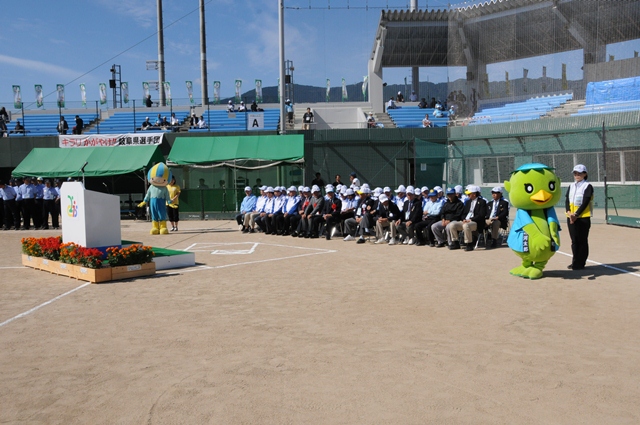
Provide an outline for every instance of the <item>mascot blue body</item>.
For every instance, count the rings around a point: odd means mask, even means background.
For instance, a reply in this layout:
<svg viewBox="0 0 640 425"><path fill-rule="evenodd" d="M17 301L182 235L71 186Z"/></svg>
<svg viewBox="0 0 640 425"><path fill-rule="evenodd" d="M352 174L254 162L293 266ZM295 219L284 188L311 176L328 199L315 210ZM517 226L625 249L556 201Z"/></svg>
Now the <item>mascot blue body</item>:
<svg viewBox="0 0 640 425"><path fill-rule="evenodd" d="M150 169L147 176L150 186L143 201L139 206L142 207L148 203L152 222L152 227L150 234L154 235L161 234L169 234L168 230L166 226L167 215L166 210L166 205L171 202L168 190L166 187L171 180L172 174L169 168L163 163L158 163Z"/></svg>

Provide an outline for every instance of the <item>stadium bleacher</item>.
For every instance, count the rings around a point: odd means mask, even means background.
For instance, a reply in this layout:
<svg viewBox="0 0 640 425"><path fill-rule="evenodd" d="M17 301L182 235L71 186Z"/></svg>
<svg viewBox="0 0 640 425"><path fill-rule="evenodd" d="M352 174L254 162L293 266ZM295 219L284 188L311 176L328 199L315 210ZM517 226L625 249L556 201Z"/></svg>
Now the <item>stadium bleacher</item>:
<svg viewBox="0 0 640 425"><path fill-rule="evenodd" d="M578 110L574 115L584 115L608 113L635 111L640 110L640 77L620 79L588 83L587 88L585 105Z"/></svg>
<svg viewBox="0 0 640 425"><path fill-rule="evenodd" d="M398 128L422 128L422 121L426 114L429 114L429 119L432 123L434 127L445 127L448 125L449 119L447 111L443 111L443 117L439 118L434 118L434 113L435 109L429 108L422 109L417 107L403 107L396 109L389 109L386 111Z"/></svg>
<svg viewBox="0 0 640 425"><path fill-rule="evenodd" d="M148 114L148 110L143 113L136 112L135 117L133 112L116 112L110 117L101 121L98 126L93 126L90 130L85 133L90 134L95 134L99 132L102 134L107 134L130 133L139 130L142 124L146 119L147 115L149 117L151 122L154 123L157 117L157 113L152 114ZM182 123L189 114L188 110L182 111L176 111L172 112L175 113L177 119ZM162 117L166 116L168 121L170 120L171 112L164 111L160 113ZM164 130L154 129L154 131L162 131Z"/></svg>
<svg viewBox="0 0 640 425"><path fill-rule="evenodd" d="M189 132L209 132L246 131L246 114L242 112L233 114L229 114L226 110L210 110L204 112L203 116L208 126L208 129L190 129ZM277 129L280 113L279 109L264 109L264 129L274 131Z"/></svg>
<svg viewBox="0 0 640 425"><path fill-rule="evenodd" d="M502 106L483 108L476 112L469 123L471 125L531 120L538 119L549 112L565 103L573 98L572 93L539 97L532 98L522 102L507 103Z"/></svg>
<svg viewBox="0 0 640 425"><path fill-rule="evenodd" d="M57 113L53 114L25 114L24 119L21 117L13 116L14 120L19 119L21 123L25 128L27 137L28 136L58 135L57 128L58 124L60 121L60 115ZM72 134L72 129L75 125L75 115L79 115L82 119L85 127L96 119L95 113L92 114L86 113L84 114L63 114L68 124L69 129L68 134ZM10 136L15 136L22 137L23 133L15 134L11 133ZM11 125L9 129L12 130Z"/></svg>

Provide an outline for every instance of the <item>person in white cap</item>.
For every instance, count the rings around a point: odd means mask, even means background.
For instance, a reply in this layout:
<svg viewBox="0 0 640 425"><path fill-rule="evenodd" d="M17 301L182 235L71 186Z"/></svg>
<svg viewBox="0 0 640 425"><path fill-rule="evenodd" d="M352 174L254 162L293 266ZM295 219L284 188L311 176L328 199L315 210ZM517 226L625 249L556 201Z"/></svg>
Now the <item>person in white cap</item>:
<svg viewBox="0 0 640 425"><path fill-rule="evenodd" d="M580 270L584 269L589 253L588 238L590 229L593 206L593 187L588 181L588 175L586 166L582 164L577 164L573 170L574 181L570 186L567 192L565 202L567 220L567 224L572 243L571 247L573 255L572 263L567 268L574 270Z"/></svg>
<svg viewBox="0 0 640 425"><path fill-rule="evenodd" d="M440 221L441 217L442 203L438 201L438 192L434 190L428 193L427 196L428 201L423 207L423 214L422 221L416 224L415 235L416 233L416 245L420 246L427 245L434 247L435 245L435 239L431 227L436 222Z"/></svg>
<svg viewBox="0 0 640 425"><path fill-rule="evenodd" d="M236 216L236 220L239 226L241 226L241 231L246 234L245 229L249 232L248 225L244 226L245 216L255 211L257 198L252 193L252 189L250 186L246 186L244 190L245 192L245 196L241 202L240 211Z"/></svg>
<svg viewBox="0 0 640 425"><path fill-rule="evenodd" d="M452 221L446 228L449 240L456 240L454 247L449 249L460 249L460 240L458 234L461 230L464 234L465 251L472 251L475 247L476 237L473 236L473 232L482 232L485 226L486 206L486 202L481 196L481 191L480 187L471 184L467 189L467 194L469 198L468 202L464 204L461 221Z"/></svg>
<svg viewBox="0 0 640 425"><path fill-rule="evenodd" d="M286 200L286 196L284 196L285 188L277 185L274 189L274 201L273 212L267 215L266 220L268 224L268 230L265 234L278 235L282 235L282 229L277 228L280 221L280 217L284 214L283 209Z"/></svg>
<svg viewBox="0 0 640 425"><path fill-rule="evenodd" d="M374 202L370 197L371 190L367 187L366 187L361 189L360 194L360 199L357 206L354 218L350 218L344 221L346 236L343 241L352 241L356 239L353 235L359 235L357 243L361 244L365 242L364 235L368 233L373 223Z"/></svg>
<svg viewBox="0 0 640 425"><path fill-rule="evenodd" d="M232 100L229 100L227 106L227 112L232 113L230 112L235 112L235 107Z"/></svg>
<svg viewBox="0 0 640 425"><path fill-rule="evenodd" d="M401 91L399 91L396 98L397 102L401 102L403 103L405 102L404 97Z"/></svg>
<svg viewBox="0 0 640 425"><path fill-rule="evenodd" d="M308 187L303 187L299 190L300 196L298 206L298 214L291 217L291 226L290 226L292 230L291 235L293 237L303 237L304 235L302 231L302 216L306 210L310 203L311 195L311 189Z"/></svg>
<svg viewBox="0 0 640 425"><path fill-rule="evenodd" d="M271 215L274 213L275 201L275 189L270 186L265 190L267 197L263 210L260 214L255 220L255 222L258 226L261 231L267 234L271 234L271 223L269 217Z"/></svg>
<svg viewBox="0 0 640 425"><path fill-rule="evenodd" d="M396 102L395 102L393 97L390 97L390 98L386 105L387 110L393 109L397 109L397 107Z"/></svg>
<svg viewBox="0 0 640 425"><path fill-rule="evenodd" d="M487 206L486 225L490 230L490 234L485 243L486 249L496 248L498 245L499 234L500 228L507 229L509 217L509 204L503 197L503 192L502 187L498 186L493 188L491 192L492 196L492 201L488 202Z"/></svg>
<svg viewBox="0 0 640 425"><path fill-rule="evenodd" d="M245 229L242 233L255 233L256 221L264 211L265 209L266 202L268 198L267 193L266 195L267 186L262 186L259 188L260 192L260 197L258 197L256 201L256 205L254 211L250 213L245 215L244 219L244 223Z"/></svg>
<svg viewBox="0 0 640 425"><path fill-rule="evenodd" d="M312 227L314 223L312 219L316 216L321 216L324 205L324 198L321 193L320 186L314 185L311 189L312 196L309 201L309 203L301 217L300 233L298 237L310 238L312 237L317 238L319 229Z"/></svg>
<svg viewBox="0 0 640 425"><path fill-rule="evenodd" d="M462 187L461 185L457 185L454 187L456 194L456 195L464 204L469 199L468 195L465 190L464 192ZM472 186L473 185L469 185L468 187L467 185L467 189Z"/></svg>
<svg viewBox="0 0 640 425"><path fill-rule="evenodd" d="M416 189L412 186L408 186L406 189L406 195L407 199L404 203L401 217L396 222L396 226L403 240L403 244L407 245L411 245L415 244L415 224L422 220L422 205L420 199L416 194ZM420 188L417 192L420 193Z"/></svg>
<svg viewBox="0 0 640 425"><path fill-rule="evenodd" d="M404 203L406 200L406 187L403 185L399 185L397 189L395 190L396 194L392 200L398 207L400 211L403 211Z"/></svg>
<svg viewBox="0 0 640 425"><path fill-rule="evenodd" d="M367 127L370 128L378 128L378 124L376 122L373 112L369 112L367 118Z"/></svg>
<svg viewBox="0 0 640 425"><path fill-rule="evenodd" d="M322 214L320 217L314 216L312 219L312 228L319 228L324 222L326 240L330 240L336 226L340 221L340 213L342 205L341 200L336 196L332 185L327 185L325 188L326 195L324 200L324 204Z"/></svg>
<svg viewBox="0 0 640 425"><path fill-rule="evenodd" d="M281 231L280 235L286 236L294 232L299 220L299 216L298 209L300 201L300 197L297 194L297 190L295 186L292 186L287 189L288 195L286 199L282 210L283 214L278 217L277 229ZM297 220L292 221L292 217L297 217Z"/></svg>
<svg viewBox="0 0 640 425"><path fill-rule="evenodd" d="M360 187L360 182L358 178L357 179L357 175L355 172L351 172L353 173L350 173L350 187L353 189L355 186Z"/></svg>
<svg viewBox="0 0 640 425"><path fill-rule="evenodd" d="M244 101L242 101L241 100L240 105L238 109L238 112L246 112L246 107Z"/></svg>
<svg viewBox="0 0 640 425"><path fill-rule="evenodd" d="M383 193L379 198L377 213L378 218L376 222L376 244L386 243L385 234L388 228L391 238L389 245L396 245L396 234L397 230L395 224L395 222L400 215L400 211L396 205L392 203L387 195Z"/></svg>

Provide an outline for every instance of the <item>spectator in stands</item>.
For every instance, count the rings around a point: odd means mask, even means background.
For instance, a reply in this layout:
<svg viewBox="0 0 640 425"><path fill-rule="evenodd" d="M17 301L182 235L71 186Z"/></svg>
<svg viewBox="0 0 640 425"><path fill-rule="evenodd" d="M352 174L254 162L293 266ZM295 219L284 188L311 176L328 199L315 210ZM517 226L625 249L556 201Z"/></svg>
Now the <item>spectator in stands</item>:
<svg viewBox="0 0 640 425"><path fill-rule="evenodd" d="M229 100L227 106L227 112L230 113L235 112L235 105L234 105L232 100Z"/></svg>
<svg viewBox="0 0 640 425"><path fill-rule="evenodd" d="M370 196L371 191L368 187L364 187L359 191L360 199L357 207L355 211L355 217L344 220L345 231L347 234L343 241L352 241L357 239L353 235L359 235L357 243L360 244L365 243L364 235L370 233L370 230L373 224L374 201Z"/></svg>
<svg viewBox="0 0 640 425"><path fill-rule="evenodd" d="M415 244L415 225L422 220L422 203L420 197L421 189L417 189L412 186L408 186L406 195L408 199L404 203L401 216L396 222L396 227L404 240L402 244L411 245Z"/></svg>
<svg viewBox="0 0 640 425"><path fill-rule="evenodd" d="M428 128L433 127L433 125L431 121L430 122L429 117L428 113L427 113L422 121L422 127L424 128Z"/></svg>
<svg viewBox="0 0 640 425"><path fill-rule="evenodd" d="M401 91L399 91L397 95L396 100L398 102L404 103L404 97Z"/></svg>
<svg viewBox="0 0 640 425"><path fill-rule="evenodd" d="M442 102L439 100L437 100L435 106L435 110L437 110L442 111L444 108Z"/></svg>
<svg viewBox="0 0 640 425"><path fill-rule="evenodd" d="M486 249L496 248L498 245L499 232L500 228L506 229L508 224L509 216L509 204L503 197L502 188L498 186L493 188L491 192L493 199L487 204L486 225L490 230L490 235L485 242Z"/></svg>
<svg viewBox="0 0 640 425"><path fill-rule="evenodd" d="M205 122L204 117L202 114L199 119L197 125L198 128L201 129L206 129L207 127L206 120Z"/></svg>
<svg viewBox="0 0 640 425"><path fill-rule="evenodd" d="M391 240L396 241L396 229L395 222L400 216L400 212L396 205L390 201L389 197L383 193L378 199L378 204L377 213L378 218L376 222L376 244L381 244L386 242L385 235L386 229L389 229Z"/></svg>
<svg viewBox="0 0 640 425"><path fill-rule="evenodd" d="M198 119L196 113L195 115L195 112L190 116L189 121L190 128L197 128Z"/></svg>
<svg viewBox="0 0 640 425"><path fill-rule="evenodd" d="M447 201L442 205L441 215L442 219L432 225L432 231L438 243L436 247L440 248L448 245L450 249L460 249L459 241L452 241L450 231L445 234L446 228L453 222L462 220L462 213L464 206L457 196L453 187L446 190Z"/></svg>
<svg viewBox="0 0 640 425"><path fill-rule="evenodd" d="M7 132L7 128L6 123L10 122L8 114L5 107L3 106L0 110L0 134L3 135L6 133L8 134Z"/></svg>
<svg viewBox="0 0 640 425"><path fill-rule="evenodd" d="M240 105L238 109L238 112L246 112L246 107L243 100L242 102L241 100Z"/></svg>
<svg viewBox="0 0 640 425"><path fill-rule="evenodd" d="M342 203L335 194L335 188L331 185L327 185L325 188L326 195L321 216L312 218L313 221L312 226L313 229L319 228L324 222L326 235L325 236L326 240L330 240L334 229L337 224L340 223L340 216Z"/></svg>
<svg viewBox="0 0 640 425"><path fill-rule="evenodd" d="M153 103L151 99L151 95L147 95L145 99L145 106L148 107L152 107L153 105Z"/></svg>
<svg viewBox="0 0 640 425"><path fill-rule="evenodd" d="M312 181L311 184L312 186L316 185L319 187L323 187L325 186L325 182L324 181L321 177L321 173L320 172L316 172L318 173L315 173L315 177Z"/></svg>
<svg viewBox="0 0 640 425"><path fill-rule="evenodd" d="M161 115L162 114L158 114L156 119L154 123L155 126L161 126L162 124L163 119Z"/></svg>
<svg viewBox="0 0 640 425"><path fill-rule="evenodd" d="M57 125L57 129L58 133L62 135L66 135L68 130L69 129L68 124L65 119L62 115L59 124Z"/></svg>
<svg viewBox="0 0 640 425"><path fill-rule="evenodd" d="M149 130L152 126L153 125L150 121L150 118L148 117L146 117L145 121L142 123L141 128L143 130Z"/></svg>
<svg viewBox="0 0 640 425"><path fill-rule="evenodd" d="M397 106L395 102L393 97L391 97L387 103L387 105L386 105L388 110L391 109L397 109Z"/></svg>
<svg viewBox="0 0 640 425"><path fill-rule="evenodd" d="M574 181L570 186L566 196L565 204L566 208L567 224L572 243L571 247L573 255L572 263L567 268L574 270L581 270L585 267L589 252L588 239L591 223L591 218L593 206L593 186L587 181L588 177L587 168L582 164L577 164L573 170Z"/></svg>
<svg viewBox="0 0 640 425"><path fill-rule="evenodd" d="M377 128L377 124L373 115L373 112L369 112L369 114L367 120L368 128Z"/></svg>
<svg viewBox="0 0 640 425"><path fill-rule="evenodd" d="M251 111L253 112L257 112L258 110L258 106L256 102L256 100L254 100L251 105Z"/></svg>
<svg viewBox="0 0 640 425"><path fill-rule="evenodd" d="M166 115L165 117L162 117L162 122L161 120L160 126L164 129L168 129L170 126L169 120L168 122Z"/></svg>
<svg viewBox="0 0 640 425"><path fill-rule="evenodd" d="M422 98L419 104L418 103L418 108L422 109L426 109L428 106L428 105L425 98Z"/></svg>
<svg viewBox="0 0 640 425"><path fill-rule="evenodd" d="M444 117L444 113L443 113L442 109L440 109L436 108L433 114L434 118L442 118Z"/></svg>
<svg viewBox="0 0 640 425"><path fill-rule="evenodd" d="M454 121L456 118L456 107L453 103L449 108L448 115L450 121Z"/></svg>
<svg viewBox="0 0 640 425"><path fill-rule="evenodd" d="M410 97L410 102L416 102L418 101L418 97L415 91L412 91Z"/></svg>
<svg viewBox="0 0 640 425"><path fill-rule="evenodd" d="M466 96L463 94L461 90L458 90L458 92L456 96L456 101L461 104L465 103L467 100Z"/></svg>
<svg viewBox="0 0 640 425"><path fill-rule="evenodd" d="M75 122L76 124L74 128L75 128L75 133L73 134L81 135L84 128L84 124L82 118L81 119L79 115L76 115L75 118Z"/></svg>
<svg viewBox="0 0 640 425"><path fill-rule="evenodd" d="M314 121L314 114L312 113L310 108L308 107L304 115L303 116L303 130L309 130L311 125Z"/></svg>
<svg viewBox="0 0 640 425"><path fill-rule="evenodd" d="M172 127L179 126L180 124L180 123L175 114L176 113L172 113L171 115L171 119L170 124Z"/></svg>
<svg viewBox="0 0 640 425"><path fill-rule="evenodd" d="M432 98L429 104L429 108L434 109L435 109L436 105L436 101L435 97L432 97Z"/></svg>
<svg viewBox="0 0 640 425"><path fill-rule="evenodd" d="M20 120L17 120L13 133L18 134L24 134L24 127L20 122Z"/></svg>
<svg viewBox="0 0 640 425"><path fill-rule="evenodd" d="M285 108L287 115L287 120L288 124L293 124L294 116L294 110L291 102L288 98L285 103Z"/></svg>
<svg viewBox="0 0 640 425"><path fill-rule="evenodd" d="M338 186L343 184L341 180L341 176L338 174L336 174L335 177L335 179L333 183L333 186L337 188Z"/></svg>

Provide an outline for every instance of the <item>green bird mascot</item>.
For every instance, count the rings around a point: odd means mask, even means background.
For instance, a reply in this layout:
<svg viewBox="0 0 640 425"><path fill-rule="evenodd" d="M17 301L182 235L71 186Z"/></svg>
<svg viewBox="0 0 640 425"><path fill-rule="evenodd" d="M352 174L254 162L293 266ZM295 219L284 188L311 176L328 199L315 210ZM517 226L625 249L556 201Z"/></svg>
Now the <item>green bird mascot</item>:
<svg viewBox="0 0 640 425"><path fill-rule="evenodd" d="M509 246L522 260L522 265L510 270L511 275L532 279L540 279L543 275L543 269L560 245L559 230L559 223L554 207L561 197L560 181L551 167L538 163L529 163L520 167L512 173L509 181L505 181L505 188L509 193L510 203L518 209L507 241Z"/></svg>

